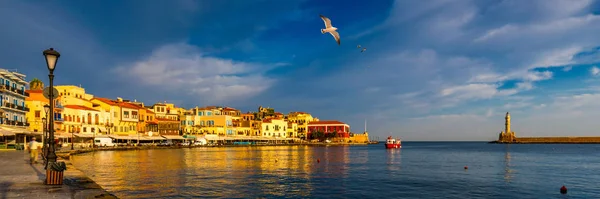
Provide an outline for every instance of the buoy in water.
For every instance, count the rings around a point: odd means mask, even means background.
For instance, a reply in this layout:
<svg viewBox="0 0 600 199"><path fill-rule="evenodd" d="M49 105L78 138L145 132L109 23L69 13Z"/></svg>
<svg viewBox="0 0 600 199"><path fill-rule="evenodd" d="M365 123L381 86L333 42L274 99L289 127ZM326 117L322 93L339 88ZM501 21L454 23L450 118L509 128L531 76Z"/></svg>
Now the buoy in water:
<svg viewBox="0 0 600 199"><path fill-rule="evenodd" d="M566 194L567 192L567 188L563 185L560 189L560 193L562 194Z"/></svg>
<svg viewBox="0 0 600 199"><path fill-rule="evenodd" d="M464 169L467 170L468 168L468 166L464 166Z"/></svg>
<svg viewBox="0 0 600 199"><path fill-rule="evenodd" d="M317 159L317 163L320 163L320 159Z"/></svg>

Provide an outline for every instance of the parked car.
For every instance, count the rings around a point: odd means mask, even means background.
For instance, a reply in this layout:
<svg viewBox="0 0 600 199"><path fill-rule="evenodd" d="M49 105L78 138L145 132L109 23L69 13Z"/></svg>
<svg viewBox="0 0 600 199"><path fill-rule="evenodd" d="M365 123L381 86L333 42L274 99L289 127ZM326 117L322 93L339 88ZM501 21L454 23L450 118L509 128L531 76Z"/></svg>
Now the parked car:
<svg viewBox="0 0 600 199"><path fill-rule="evenodd" d="M173 142L171 141L162 141L162 142L157 145L160 146L172 146L173 144Z"/></svg>
<svg viewBox="0 0 600 199"><path fill-rule="evenodd" d="M117 145L111 141L113 140L110 138L95 138L94 141L96 146L107 147L113 147Z"/></svg>

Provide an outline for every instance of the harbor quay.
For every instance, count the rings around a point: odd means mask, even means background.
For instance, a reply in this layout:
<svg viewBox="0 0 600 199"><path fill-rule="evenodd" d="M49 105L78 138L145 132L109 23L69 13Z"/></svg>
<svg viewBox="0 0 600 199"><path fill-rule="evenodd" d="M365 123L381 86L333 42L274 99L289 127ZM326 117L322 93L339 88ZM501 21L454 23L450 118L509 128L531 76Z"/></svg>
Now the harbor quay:
<svg viewBox="0 0 600 199"><path fill-rule="evenodd" d="M117 197L109 193L85 175L81 171L76 169L67 159L61 160L67 163L67 169L64 173L63 185L46 185L44 182L46 177L43 163L29 164L29 158L28 154L22 151L12 150L0 150L0 164L4 167L0 171L0 198L22 198L26 199L33 198L97 198L112 199Z"/></svg>

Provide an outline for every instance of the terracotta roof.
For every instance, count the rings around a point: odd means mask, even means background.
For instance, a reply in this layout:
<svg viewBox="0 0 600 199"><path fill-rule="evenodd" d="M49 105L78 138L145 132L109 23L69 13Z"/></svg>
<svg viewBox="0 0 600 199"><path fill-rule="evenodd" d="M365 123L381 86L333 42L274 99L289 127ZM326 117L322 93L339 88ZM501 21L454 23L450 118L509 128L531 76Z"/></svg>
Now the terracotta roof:
<svg viewBox="0 0 600 199"><path fill-rule="evenodd" d="M308 125L319 125L323 124L321 125L330 124L345 124L345 123L335 120L331 120L329 121L317 121L309 122Z"/></svg>
<svg viewBox="0 0 600 199"><path fill-rule="evenodd" d="M266 123L271 123L272 119L265 119L261 122Z"/></svg>
<svg viewBox="0 0 600 199"><path fill-rule="evenodd" d="M25 90L26 93L31 93L29 94L34 93L43 93L43 90Z"/></svg>
<svg viewBox="0 0 600 199"><path fill-rule="evenodd" d="M88 107L77 105L66 105L63 107L73 109L83 110L92 111L98 111L96 110Z"/></svg>
<svg viewBox="0 0 600 199"><path fill-rule="evenodd" d="M95 99L102 102L107 104L110 105L116 106L117 104L118 103L110 99L97 97L93 97L95 98L92 98L92 100Z"/></svg>
<svg viewBox="0 0 600 199"><path fill-rule="evenodd" d="M226 107L222 109L225 111L239 111L237 109L229 107Z"/></svg>
<svg viewBox="0 0 600 199"><path fill-rule="evenodd" d="M278 115L283 115L283 114L279 112L276 112L273 114Z"/></svg>
<svg viewBox="0 0 600 199"><path fill-rule="evenodd" d="M141 109L141 107L130 103L124 102L120 102L122 103L118 103L117 105L123 108L137 109Z"/></svg>
<svg viewBox="0 0 600 199"><path fill-rule="evenodd" d="M146 112L148 113L155 114L151 109L146 108Z"/></svg>

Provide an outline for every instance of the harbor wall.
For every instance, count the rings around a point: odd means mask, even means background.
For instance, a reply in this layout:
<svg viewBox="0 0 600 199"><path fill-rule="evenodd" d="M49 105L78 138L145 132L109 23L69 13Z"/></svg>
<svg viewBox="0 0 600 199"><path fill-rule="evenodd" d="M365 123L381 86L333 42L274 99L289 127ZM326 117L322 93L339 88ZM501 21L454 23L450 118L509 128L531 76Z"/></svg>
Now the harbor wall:
<svg viewBox="0 0 600 199"><path fill-rule="evenodd" d="M516 137L511 141L495 141L492 143L520 144L600 144L600 137Z"/></svg>

